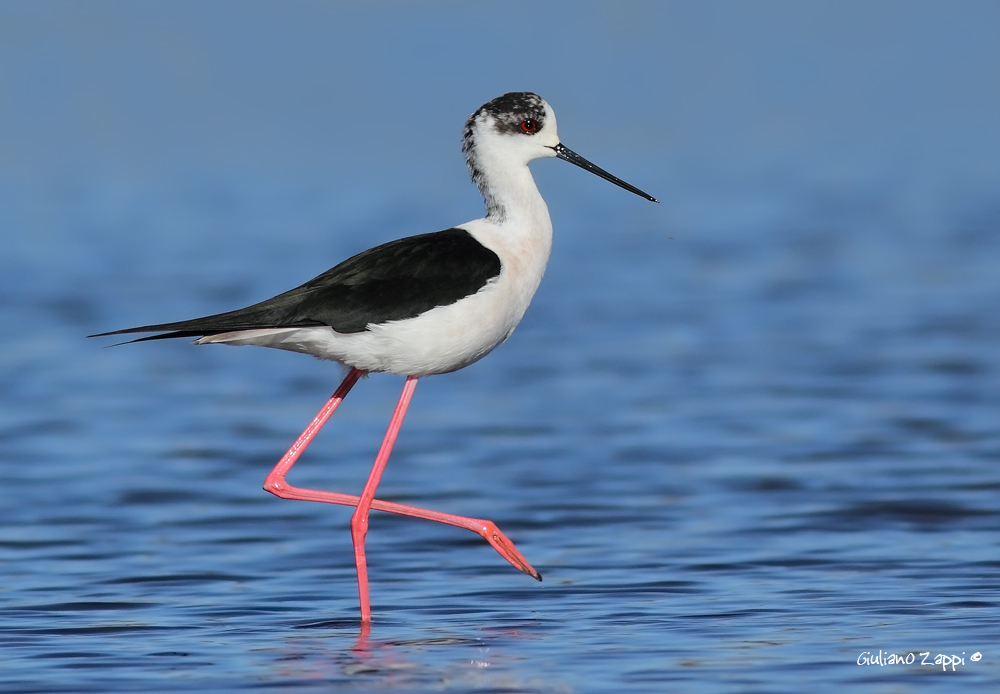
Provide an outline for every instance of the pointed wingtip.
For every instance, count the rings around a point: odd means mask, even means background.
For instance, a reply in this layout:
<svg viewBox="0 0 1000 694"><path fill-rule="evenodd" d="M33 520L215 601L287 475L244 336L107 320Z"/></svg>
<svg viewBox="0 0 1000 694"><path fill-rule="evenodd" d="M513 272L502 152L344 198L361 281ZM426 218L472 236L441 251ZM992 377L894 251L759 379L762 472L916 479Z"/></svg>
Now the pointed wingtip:
<svg viewBox="0 0 1000 694"><path fill-rule="evenodd" d="M107 348L148 341L187 337L200 337L205 333L190 331L172 331L133 339L105 346ZM130 329L128 330L114 331L100 334L88 335L87 338L103 337L144 331L140 329Z"/></svg>
<svg viewBox="0 0 1000 694"><path fill-rule="evenodd" d="M87 335L86 339L104 337L121 334L121 331L113 331L109 332ZM122 342L116 343L110 345L106 345L102 348L106 349L132 343L138 340L127 340Z"/></svg>

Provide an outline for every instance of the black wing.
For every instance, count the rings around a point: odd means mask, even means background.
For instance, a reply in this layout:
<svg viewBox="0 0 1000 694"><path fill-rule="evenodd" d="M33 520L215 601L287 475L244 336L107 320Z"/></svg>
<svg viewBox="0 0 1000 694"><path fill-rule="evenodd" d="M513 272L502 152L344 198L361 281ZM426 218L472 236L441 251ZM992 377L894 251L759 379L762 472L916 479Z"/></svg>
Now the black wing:
<svg viewBox="0 0 1000 694"><path fill-rule="evenodd" d="M130 333L170 331L165 334L147 337L140 340L213 335L226 332L270 328L328 326L341 333L363 332L370 325L415 317L437 306L449 305L476 292L502 271L499 257L464 230L452 229L400 239L367 250L343 262L299 287L247 308L191 320L143 326L98 334L91 337Z"/></svg>

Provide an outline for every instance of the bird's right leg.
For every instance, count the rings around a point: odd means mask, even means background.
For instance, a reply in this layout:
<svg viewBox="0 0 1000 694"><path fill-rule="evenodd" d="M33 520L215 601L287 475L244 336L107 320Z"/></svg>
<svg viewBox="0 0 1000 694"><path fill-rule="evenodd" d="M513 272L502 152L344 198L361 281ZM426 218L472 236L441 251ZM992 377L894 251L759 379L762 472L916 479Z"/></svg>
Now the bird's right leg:
<svg viewBox="0 0 1000 694"><path fill-rule="evenodd" d="M356 507L360 500L360 496L301 488L290 485L285 479L290 469L359 379L365 372L358 369L352 369L337 390L267 476L263 486L265 490L282 498L311 501ZM494 549L517 569L541 581L541 576L492 521L449 514L396 503L374 499L370 507L375 510L426 519L467 529L483 537Z"/></svg>

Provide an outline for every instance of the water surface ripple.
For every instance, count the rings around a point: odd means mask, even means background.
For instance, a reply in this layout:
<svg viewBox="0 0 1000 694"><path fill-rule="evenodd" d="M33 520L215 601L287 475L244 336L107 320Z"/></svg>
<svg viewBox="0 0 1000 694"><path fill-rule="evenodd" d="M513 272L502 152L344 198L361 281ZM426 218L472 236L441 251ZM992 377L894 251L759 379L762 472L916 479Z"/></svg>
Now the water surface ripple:
<svg viewBox="0 0 1000 694"><path fill-rule="evenodd" d="M141 260L140 301L118 293L115 272L83 267L64 283L12 269L0 275L0 291L30 299L4 309L21 330L8 336L0 455L7 475L2 510L4 692L172 690L176 691L649 691L653 686L702 691L795 691L804 675L858 691L954 691L955 682L985 691L999 682L995 665L1000 471L998 317L1000 288L993 270L996 236L971 248L963 243L961 217L903 247L859 230L866 211L832 220L805 204L794 219L739 235L678 229L669 237L623 210L629 233L604 235L601 214L563 220L553 264L528 318L507 345L466 372L422 381L379 496L496 520L546 577L540 585L511 570L479 539L458 529L376 514L368 537L375 626L367 638L359 634L347 509L278 500L260 491L262 477L338 381L337 369L296 355L171 343L101 349L82 334L134 322L217 310L212 287L242 276L238 267L214 271L212 258L197 259L191 288L157 301L179 269L155 258L170 255L170 238ZM378 375L362 382L293 472L298 484L337 490L359 490L402 381ZM859 655L892 652L966 654L956 673L930 667L857 666Z"/></svg>

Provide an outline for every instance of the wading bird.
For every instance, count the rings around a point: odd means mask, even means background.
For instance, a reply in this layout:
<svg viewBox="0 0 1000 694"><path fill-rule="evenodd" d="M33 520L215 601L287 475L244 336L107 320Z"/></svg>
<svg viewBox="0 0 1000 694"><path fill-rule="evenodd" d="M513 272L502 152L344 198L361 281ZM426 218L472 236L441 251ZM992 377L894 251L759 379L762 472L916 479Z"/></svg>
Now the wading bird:
<svg viewBox="0 0 1000 694"><path fill-rule="evenodd" d="M609 174L561 144L553 111L545 101L531 92L508 93L485 104L467 119L461 145L473 180L486 200L487 216L446 230L400 239L366 250L294 289L246 308L196 319L137 327L93 336L151 332L161 333L133 341L196 336L195 344L255 345L300 352L341 363L351 369L340 386L267 477L263 489L283 498L315 501L356 507L350 522L357 570L362 623L369 623L371 615L364 544L370 508L459 526L479 534L516 568L541 581L539 574L492 521L463 517L375 499L375 492L419 378L458 370L479 360L507 339L520 321L542 278L551 249L552 227L547 208L527 166L534 159L554 157L568 161L655 203L655 198ZM404 388L361 496L293 487L284 477L361 376L373 371L406 376Z"/></svg>

